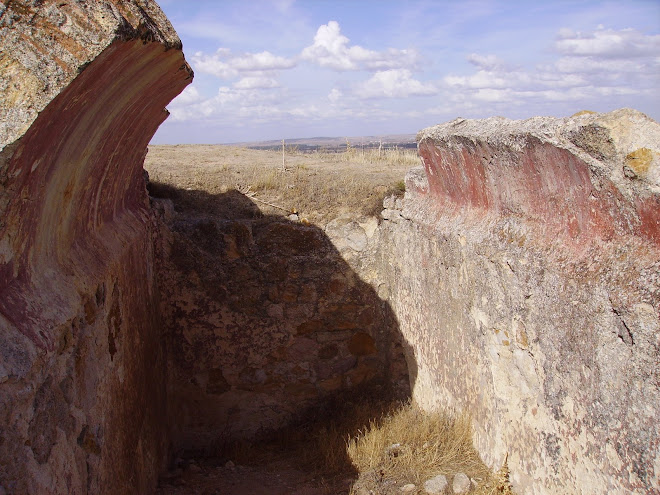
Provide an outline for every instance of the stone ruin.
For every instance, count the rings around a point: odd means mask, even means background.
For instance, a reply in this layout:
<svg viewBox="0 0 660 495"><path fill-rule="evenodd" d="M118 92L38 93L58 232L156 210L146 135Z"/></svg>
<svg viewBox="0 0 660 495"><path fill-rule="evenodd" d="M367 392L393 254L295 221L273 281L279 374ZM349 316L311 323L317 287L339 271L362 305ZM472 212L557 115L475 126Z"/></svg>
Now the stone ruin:
<svg viewBox="0 0 660 495"><path fill-rule="evenodd" d="M152 493L170 457L180 450L212 450L220 437L238 437L285 425L306 408L341 392L387 385L426 408L453 407L472 413L476 445L487 464L497 469L507 455L513 484L518 493L648 493L660 491L660 210L660 125L639 112L625 109L605 114L584 113L568 118L457 120L422 131L417 137L424 167L408 172L404 199L386 198L381 218L338 218L323 230L278 219L254 219L247 201L237 218L217 218L207 211L181 216L167 200L148 198L142 166L148 142L167 114L164 108L193 78L174 30L153 0L60 2L45 0L0 3L0 441L0 493ZM241 195L208 200L246 202Z"/></svg>

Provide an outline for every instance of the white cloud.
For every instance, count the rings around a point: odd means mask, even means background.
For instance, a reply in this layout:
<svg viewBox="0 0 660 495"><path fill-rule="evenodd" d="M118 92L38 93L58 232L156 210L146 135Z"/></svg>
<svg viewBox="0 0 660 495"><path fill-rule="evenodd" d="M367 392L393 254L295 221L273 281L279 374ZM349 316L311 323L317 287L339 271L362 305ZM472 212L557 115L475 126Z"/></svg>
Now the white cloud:
<svg viewBox="0 0 660 495"><path fill-rule="evenodd" d="M288 114L295 117L310 118L319 116L322 112L320 108L312 104L313 105L308 105L297 107L295 107L288 111Z"/></svg>
<svg viewBox="0 0 660 495"><path fill-rule="evenodd" d="M602 84L632 84L640 88L651 85L657 86L657 82L660 77L660 35L646 35L634 29L626 29L618 31L600 28L590 33L575 32L568 30L561 30L555 46L558 52L563 55L554 65L555 70L565 74L579 74Z"/></svg>
<svg viewBox="0 0 660 495"><path fill-rule="evenodd" d="M424 83L412 78L411 70L406 69L393 69L389 70L376 72L370 79L358 85L355 92L356 95L362 98L376 98L380 97L397 98L404 98L410 96L419 96L436 94L437 90L432 84Z"/></svg>
<svg viewBox="0 0 660 495"><path fill-rule="evenodd" d="M233 84L233 87L237 89L269 89L276 88L280 86L276 79L268 77L258 76L248 76L250 77L245 77Z"/></svg>
<svg viewBox="0 0 660 495"><path fill-rule="evenodd" d="M338 103L336 102L342 101L341 100L343 96L343 92L337 88L333 88L328 95L328 99L333 103Z"/></svg>
<svg viewBox="0 0 660 495"><path fill-rule="evenodd" d="M314 38L314 43L303 50L300 57L324 67L340 71L357 70L381 70L411 67L416 65L418 57L417 51L411 50L402 50L390 48L380 52L366 49L357 45L349 46L349 39L341 33L339 24L335 20L319 27Z"/></svg>
<svg viewBox="0 0 660 495"><path fill-rule="evenodd" d="M446 90L454 95L460 94L466 100L471 99L491 103L505 103L517 105L527 101L570 102L581 101L585 106L601 97L643 94L651 88L657 88L660 72L660 35L645 35L635 30L627 29L617 31L600 28L592 32L578 33L568 30L561 30L555 47L560 57L552 63L541 65L531 69L513 68L493 55L471 54L467 56L467 61L477 67L477 71L467 75L447 75L443 80Z"/></svg>
<svg viewBox="0 0 660 495"><path fill-rule="evenodd" d="M228 48L219 48L214 54L210 55L200 52L195 53L191 59L191 63L195 71L197 71L210 74L222 79L230 79L235 78L244 73L271 71L290 69L296 66L296 60L290 59L274 55L268 51L264 51L259 53L247 53L240 55L234 55Z"/></svg>
<svg viewBox="0 0 660 495"><path fill-rule="evenodd" d="M251 88L245 89L241 89L226 87L220 87L215 97L207 101L207 103L224 105L231 104L237 104L236 106L242 108L259 107L265 105L270 105L278 101L278 96L273 92L266 92Z"/></svg>
<svg viewBox="0 0 660 495"><path fill-rule="evenodd" d="M170 105L185 106L199 102L203 99L201 95L197 89L194 85L190 85L185 88L171 103Z"/></svg>
<svg viewBox="0 0 660 495"><path fill-rule="evenodd" d="M199 100L185 106L172 104L169 108L171 115L171 119L175 121L198 120L212 118L228 118L241 117L261 119L283 114L278 105L283 97L280 89L264 91L260 88L251 88L249 83L245 83L243 87L233 87L221 86L213 97Z"/></svg>
<svg viewBox="0 0 660 495"><path fill-rule="evenodd" d="M550 100L575 100L576 96L574 89L588 84L582 77L562 74L551 71L542 71L528 72L523 70L505 71L491 71L481 70L469 76L448 76L444 78L445 87L447 91L453 93L454 98L461 94L466 99L494 103L501 103L508 102L512 104L531 98L538 98Z"/></svg>
<svg viewBox="0 0 660 495"><path fill-rule="evenodd" d="M470 76L446 76L444 80L449 85L455 87L461 87L477 89L484 88L504 88L510 85L511 81L502 73L481 70Z"/></svg>
<svg viewBox="0 0 660 495"><path fill-rule="evenodd" d="M660 53L660 35L646 35L634 29L613 30L600 28L595 31L585 33L564 29L560 30L555 46L560 53L572 56L626 59L637 57L656 56Z"/></svg>
<svg viewBox="0 0 660 495"><path fill-rule="evenodd" d="M273 2L273 4L277 9L279 11L283 13L287 13L295 3L295 0L277 0Z"/></svg>
<svg viewBox="0 0 660 495"><path fill-rule="evenodd" d="M494 55L481 55L473 53L467 56L467 60L472 64L476 66L480 69L489 71L498 70L502 69L506 67L505 63L498 57Z"/></svg>
<svg viewBox="0 0 660 495"><path fill-rule="evenodd" d="M316 126L350 126L363 120L373 123L410 120L412 127L421 120L428 122L430 118L477 117L488 115L526 116L539 113L568 114L582 108L602 109L615 106L637 106L636 102L650 101L657 90L660 77L660 54L657 35L648 36L633 30L617 31L601 28L588 32L561 31L556 37L545 42L555 51L543 53L543 64L521 66L500 54L488 53L469 53L463 66L445 58L446 54L441 48L433 53L443 64L427 64L424 77L414 70L418 60L417 52L374 46L375 50L352 44L341 32L339 23L332 21L318 28L313 44L303 49L309 38L290 48L288 53L299 53L298 57L284 57L269 51L241 53L222 48L213 53L197 52L191 58L192 66L200 74L195 87L190 86L170 105L171 121L203 122L233 130L237 128L254 129L256 123L265 124L277 132L293 122L300 129L310 129ZM215 94L201 95L202 88L210 88L215 77L225 80ZM317 70L318 65L341 72L329 79L327 71ZM293 70L288 78L277 77L283 70ZM362 76L344 71L365 71ZM428 96L421 101L414 96ZM293 82L290 90L285 81ZM442 67L455 67L452 72Z"/></svg>
<svg viewBox="0 0 660 495"><path fill-rule="evenodd" d="M481 88L476 91L473 95L474 99L489 102L501 102L505 101L510 100L513 92L509 89L501 89L485 88Z"/></svg>
<svg viewBox="0 0 660 495"><path fill-rule="evenodd" d="M226 48L219 48L215 54L211 55L204 54L203 52L196 52L191 58L190 62L195 71L211 74L222 79L228 79L237 76L238 72L226 61L222 59L230 57L231 51Z"/></svg>
<svg viewBox="0 0 660 495"><path fill-rule="evenodd" d="M294 60L274 55L267 51L253 54L248 53L241 57L235 57L231 59L232 66L239 71L255 71L274 70L289 69L295 67L296 63Z"/></svg>
<svg viewBox="0 0 660 495"><path fill-rule="evenodd" d="M637 59L625 60L601 59L590 57L578 57L573 56L569 57L561 57L552 67L563 73L594 73L598 72L611 74L620 73L642 73L647 72L655 66L660 66L660 61L650 61L645 62Z"/></svg>

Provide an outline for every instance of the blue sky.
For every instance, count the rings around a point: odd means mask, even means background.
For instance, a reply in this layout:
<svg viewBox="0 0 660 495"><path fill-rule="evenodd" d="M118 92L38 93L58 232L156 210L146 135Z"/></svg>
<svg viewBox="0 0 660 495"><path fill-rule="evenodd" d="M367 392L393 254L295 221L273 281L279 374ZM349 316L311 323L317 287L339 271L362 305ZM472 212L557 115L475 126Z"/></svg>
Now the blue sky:
<svg viewBox="0 0 660 495"><path fill-rule="evenodd" d="M423 128L458 117L477 118L499 115L511 118L526 118L537 115L567 116L583 109L606 111L626 106L633 107L660 121L660 1L510 1L476 0L455 1L227 0L159 0L182 40L186 58L195 71L195 81L167 107L172 114L153 138L153 143L219 143L320 136L352 136L414 133Z"/></svg>

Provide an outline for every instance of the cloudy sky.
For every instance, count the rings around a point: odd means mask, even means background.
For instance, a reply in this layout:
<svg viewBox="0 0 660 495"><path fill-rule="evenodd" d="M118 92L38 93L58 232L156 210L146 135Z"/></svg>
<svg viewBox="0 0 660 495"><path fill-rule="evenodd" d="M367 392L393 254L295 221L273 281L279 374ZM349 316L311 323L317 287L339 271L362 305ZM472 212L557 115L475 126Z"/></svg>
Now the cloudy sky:
<svg viewBox="0 0 660 495"><path fill-rule="evenodd" d="M497 115L520 119L538 115L568 116L582 109L606 111L625 106L636 108L660 121L660 2L656 0L595 1L433 0L392 1L290 0L158 0L182 39L186 58L195 71L194 83L169 105L171 115L155 135L153 143L217 143L320 136L353 136L408 133L458 117L479 118Z"/></svg>

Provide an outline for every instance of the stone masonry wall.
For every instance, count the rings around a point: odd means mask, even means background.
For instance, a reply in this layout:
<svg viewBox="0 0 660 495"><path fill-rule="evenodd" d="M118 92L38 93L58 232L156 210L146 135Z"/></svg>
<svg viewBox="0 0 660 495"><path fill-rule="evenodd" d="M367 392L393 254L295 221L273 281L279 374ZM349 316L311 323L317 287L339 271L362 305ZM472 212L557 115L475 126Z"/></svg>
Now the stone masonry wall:
<svg viewBox="0 0 660 495"><path fill-rule="evenodd" d="M155 200L168 226L163 236L165 265L160 268L161 311L167 331L170 413L173 450L212 452L227 441L282 427L328 398L364 386L382 385L393 380L400 393L405 394L408 384L396 323L389 306L380 299L372 287L363 282L342 258L324 233L316 227L278 218L254 216L255 205L238 193L212 196L196 191L178 191L178 196L200 194L199 203L207 213L174 210L167 200ZM231 203L233 211L244 209L242 213L226 218L211 212L214 201Z"/></svg>

